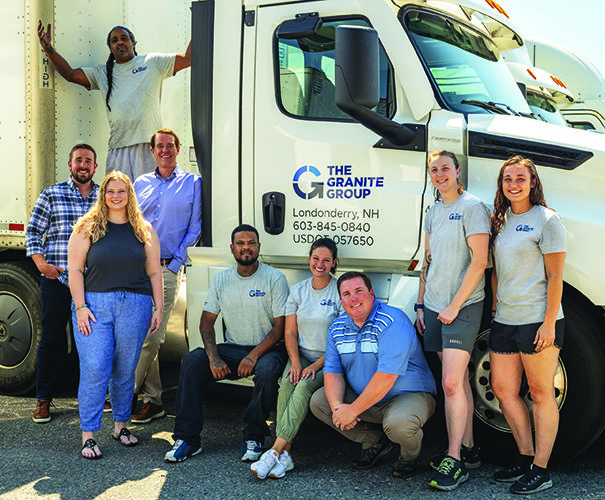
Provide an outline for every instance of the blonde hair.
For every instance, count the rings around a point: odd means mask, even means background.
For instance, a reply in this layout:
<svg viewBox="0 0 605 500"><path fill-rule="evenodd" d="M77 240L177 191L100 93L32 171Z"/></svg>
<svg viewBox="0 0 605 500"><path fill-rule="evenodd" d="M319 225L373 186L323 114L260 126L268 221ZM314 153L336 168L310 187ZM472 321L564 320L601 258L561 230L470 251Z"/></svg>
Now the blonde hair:
<svg viewBox="0 0 605 500"><path fill-rule="evenodd" d="M74 227L74 232L79 233L84 230L90 238L93 244L105 236L107 229L107 224L108 208L105 200L107 188L109 182L115 180L121 181L125 184L128 196L128 201L126 209L128 220L134 231L135 235L139 241L145 244L151 244L151 237L140 209L137 202L136 197L132 183L127 175L119 171L113 170L102 181L100 186L97 200L93 206L86 214L79 218Z"/></svg>

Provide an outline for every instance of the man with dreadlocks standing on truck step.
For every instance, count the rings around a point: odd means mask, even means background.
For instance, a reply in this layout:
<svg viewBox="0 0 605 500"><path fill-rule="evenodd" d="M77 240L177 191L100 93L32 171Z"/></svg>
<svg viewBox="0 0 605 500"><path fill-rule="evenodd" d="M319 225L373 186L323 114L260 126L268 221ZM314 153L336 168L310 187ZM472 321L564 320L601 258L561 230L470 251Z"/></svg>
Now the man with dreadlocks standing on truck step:
<svg viewBox="0 0 605 500"><path fill-rule="evenodd" d="M125 173L133 180L143 174L151 172L155 169L156 161L149 148L149 137L163 127L160 116L160 100L162 83L164 79L191 65L191 43L183 54L167 54L155 53L139 56L135 50L136 42L134 35L127 27L115 26L109 32L107 39L110 54L106 63L91 67L74 68L51 46L51 28L50 23L45 30L40 20L38 27L38 34L42 48L58 73L68 81L83 86L89 90L99 89L105 97L107 113L110 127L109 148L106 166L106 171L119 170Z"/></svg>

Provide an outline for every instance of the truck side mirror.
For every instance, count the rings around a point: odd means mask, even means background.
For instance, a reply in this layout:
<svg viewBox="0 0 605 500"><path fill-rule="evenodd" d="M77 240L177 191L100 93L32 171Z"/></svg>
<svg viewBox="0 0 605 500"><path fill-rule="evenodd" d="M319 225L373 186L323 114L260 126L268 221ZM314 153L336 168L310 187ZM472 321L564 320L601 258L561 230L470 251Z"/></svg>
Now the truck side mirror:
<svg viewBox="0 0 605 500"><path fill-rule="evenodd" d="M371 109L379 103L379 45L377 31L366 27L341 25L336 28L335 75L335 100L338 107L360 123L393 144L399 146L409 145L416 137L416 133L397 123L376 113Z"/></svg>
<svg viewBox="0 0 605 500"><path fill-rule="evenodd" d="M336 30L336 53L335 96L336 104L342 109L354 106L361 106L372 109L379 103L379 48L377 32L371 28L352 26L339 26Z"/></svg>

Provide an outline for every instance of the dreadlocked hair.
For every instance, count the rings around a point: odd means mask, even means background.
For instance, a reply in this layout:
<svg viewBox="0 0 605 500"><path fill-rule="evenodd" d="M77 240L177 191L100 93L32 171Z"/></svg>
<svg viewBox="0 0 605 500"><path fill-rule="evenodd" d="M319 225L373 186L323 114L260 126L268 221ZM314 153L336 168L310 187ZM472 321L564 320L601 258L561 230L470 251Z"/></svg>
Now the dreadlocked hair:
<svg viewBox="0 0 605 500"><path fill-rule="evenodd" d="M107 81L108 89L106 97L106 104L107 108L111 113L111 108L109 104L110 97L112 92L113 82L113 71L115 63L115 58L114 54L110 50L110 54L106 62L106 67ZM133 51L135 56L138 55L134 47L136 42L134 35L128 28L121 26L114 26L109 32L107 36L107 46L110 47L111 34L114 30L119 29L123 29L128 35L133 45Z"/></svg>
<svg viewBox="0 0 605 500"><path fill-rule="evenodd" d="M519 165L526 168L530 176L530 182L533 181L535 186L530 189L529 200L532 206L540 205L548 208L544 197L542 185L535 165L531 159L516 155L505 161L500 170L497 181L497 189L494 201L494 209L491 221L491 228L490 245L493 245L495 238L500 232L503 226L507 210L511 207L511 201L504 195L503 188L503 178L506 168L513 165Z"/></svg>
<svg viewBox="0 0 605 500"><path fill-rule="evenodd" d="M114 170L107 174L101 183L99 190L98 197L94 205L86 214L79 218L74 227L73 231L77 233L84 231L91 240L92 244L104 237L107 231L108 209L105 198L109 182L115 180L121 181L125 184L128 196L128 201L126 209L129 223L133 229L135 235L139 241L145 244L151 244L151 236L137 202L136 197L132 183L127 175L119 171Z"/></svg>

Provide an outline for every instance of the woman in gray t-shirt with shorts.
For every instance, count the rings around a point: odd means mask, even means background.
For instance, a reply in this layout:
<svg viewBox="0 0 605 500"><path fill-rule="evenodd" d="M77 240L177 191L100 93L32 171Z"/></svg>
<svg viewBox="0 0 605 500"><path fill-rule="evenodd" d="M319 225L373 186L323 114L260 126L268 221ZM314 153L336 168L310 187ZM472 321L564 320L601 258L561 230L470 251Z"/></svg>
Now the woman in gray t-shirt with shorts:
<svg viewBox="0 0 605 500"><path fill-rule="evenodd" d="M489 339L492 387L518 446L520 456L512 465L495 473L494 478L501 482L512 482L511 492L525 494L541 491L552 486L547 466L557 433L559 417L554 388L554 379L563 342L562 275L566 251L566 233L561 219L555 211L547 208L536 168L531 160L516 155L505 162L500 170L492 220L492 244L495 266L492 278L495 316ZM535 429L535 454L528 408L518 394L524 371L531 392Z"/></svg>
<svg viewBox="0 0 605 500"><path fill-rule="evenodd" d="M430 483L433 488L450 491L469 478L467 468L478 468L480 464L478 451L474 446L472 429L473 399L468 378L468 365L482 317L484 294L484 273L487 263L490 226L490 212L486 205L474 196L464 191L460 178L461 171L455 155L447 150L429 154L427 167L435 192L435 203L426 214L425 228L425 255L420 280L418 302L415 306L417 316L416 325L420 333L424 335L424 347L426 351L437 352L442 362L442 385L444 390L446 419L448 432L448 450L445 455L432 460L430 465L437 470Z"/></svg>

